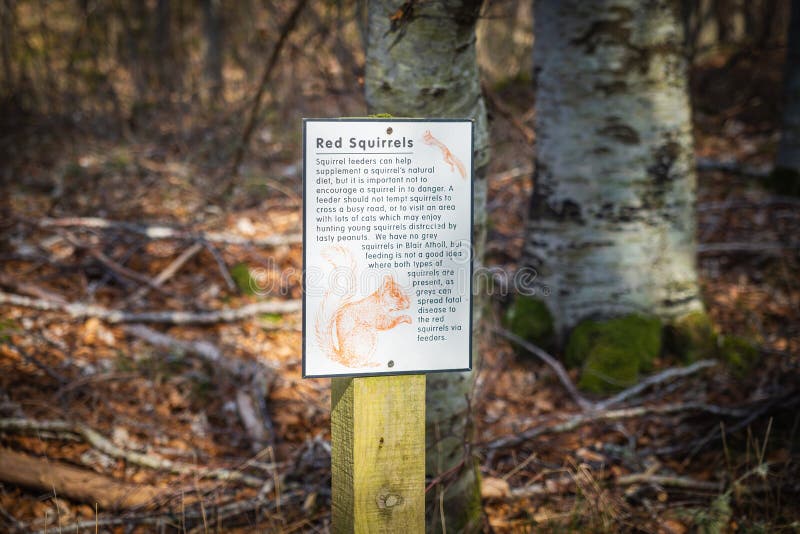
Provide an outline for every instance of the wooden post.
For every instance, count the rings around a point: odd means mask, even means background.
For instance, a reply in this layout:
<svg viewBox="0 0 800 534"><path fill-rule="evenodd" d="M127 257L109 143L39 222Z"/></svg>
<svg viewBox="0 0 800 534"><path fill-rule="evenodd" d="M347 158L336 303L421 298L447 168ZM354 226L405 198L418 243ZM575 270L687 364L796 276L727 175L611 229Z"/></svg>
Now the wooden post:
<svg viewBox="0 0 800 534"><path fill-rule="evenodd" d="M401 375L357 378L332 378L332 508L334 533L396 533L410 534L424 531L425 494L425 375Z"/></svg>

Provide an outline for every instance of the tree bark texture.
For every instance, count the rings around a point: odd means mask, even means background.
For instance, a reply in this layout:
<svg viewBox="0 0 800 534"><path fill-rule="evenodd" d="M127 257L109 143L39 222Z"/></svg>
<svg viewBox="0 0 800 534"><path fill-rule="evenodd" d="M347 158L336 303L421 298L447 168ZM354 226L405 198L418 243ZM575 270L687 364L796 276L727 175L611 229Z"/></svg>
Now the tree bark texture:
<svg viewBox="0 0 800 534"><path fill-rule="evenodd" d="M683 39L677 2L663 0L641 3L634 0L610 0L583 2L576 0L536 0L535 11L536 134L537 142L534 183L524 254L526 264L536 270L536 277L528 292L545 301L554 317L556 330L561 339L579 321L588 317L610 317L634 312L655 314L666 320L703 308L699 298L695 262L696 241L694 208L696 187L690 109L687 88L687 65L682 52Z"/></svg>
<svg viewBox="0 0 800 534"><path fill-rule="evenodd" d="M474 232L474 265L476 269L481 265L485 235L486 168L488 161L488 135L486 111L480 88L475 49L475 28L482 0L471 1L403 2L399 0L378 0L369 3L366 69L366 96L370 113L389 113L397 117L468 118L475 119ZM480 525L480 497L478 472L468 446L472 436L470 405L473 382L473 373L439 373L428 376L426 397L427 409L427 475L435 477L442 475L442 482L429 492L429 530L446 530L450 532L476 531ZM481 298L473 296L473 319L476 331L480 324ZM473 356L473 366L478 359L476 352Z"/></svg>

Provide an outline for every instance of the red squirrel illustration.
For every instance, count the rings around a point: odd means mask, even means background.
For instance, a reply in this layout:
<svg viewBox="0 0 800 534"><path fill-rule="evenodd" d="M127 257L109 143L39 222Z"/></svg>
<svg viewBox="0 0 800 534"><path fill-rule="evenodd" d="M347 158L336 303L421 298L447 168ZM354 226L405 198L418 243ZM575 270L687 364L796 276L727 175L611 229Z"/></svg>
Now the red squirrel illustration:
<svg viewBox="0 0 800 534"><path fill-rule="evenodd" d="M372 293L361 299L353 300L356 290L355 283L348 284L348 291L335 306L332 314L326 315L325 310L332 296L332 290L326 291L316 317L315 331L317 343L330 359L351 368L374 367L381 365L372 359L378 340L378 332L392 329L401 324L412 324L411 316L397 313L410 307L410 299L391 274L383 276L382 284ZM342 247L327 247L322 254L336 269L344 269L352 278L357 274L356 266L349 251Z"/></svg>
<svg viewBox="0 0 800 534"><path fill-rule="evenodd" d="M427 129L423 135L423 142L429 145L436 146L441 150L445 163L448 164L453 173L457 167L459 173L463 179L466 179L466 169L460 160L454 156L447 146L432 135L431 131Z"/></svg>

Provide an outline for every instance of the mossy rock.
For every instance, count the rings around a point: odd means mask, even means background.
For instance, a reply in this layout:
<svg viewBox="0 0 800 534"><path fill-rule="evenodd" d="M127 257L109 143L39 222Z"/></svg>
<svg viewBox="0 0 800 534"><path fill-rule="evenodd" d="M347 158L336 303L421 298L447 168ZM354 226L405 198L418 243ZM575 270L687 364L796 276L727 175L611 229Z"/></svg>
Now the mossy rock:
<svg viewBox="0 0 800 534"><path fill-rule="evenodd" d="M651 369L655 358L660 353L662 341L662 324L658 318L635 314L631 314L608 320L595 320L587 319L578 324L571 332L565 353L566 364L577 367L587 362L596 347L615 347L626 352L630 357L637 362L637 369L646 371Z"/></svg>
<svg viewBox="0 0 800 534"><path fill-rule="evenodd" d="M517 295L507 310L504 317L504 324L509 331L522 338L545 349L551 349L555 343L555 333L553 317L547 306L542 300L527 295Z"/></svg>
<svg viewBox="0 0 800 534"><path fill-rule="evenodd" d="M623 347L608 345L601 345L593 348L584 364L578 385L584 391L602 394L620 390L633 385L637 382L639 373L639 362L629 350Z"/></svg>
<svg viewBox="0 0 800 534"><path fill-rule="evenodd" d="M738 336L722 336L719 351L720 358L727 363L735 375L742 377L754 367L760 358L760 353L753 343L746 338Z"/></svg>
<svg viewBox="0 0 800 534"><path fill-rule="evenodd" d="M696 311L676 320L666 328L665 345L668 351L678 356L686 363L691 363L700 359L713 357L718 353L719 334L708 314L703 311Z"/></svg>
<svg viewBox="0 0 800 534"><path fill-rule="evenodd" d="M779 195L788 195L800 197L800 174L796 170L784 167L777 167L762 181L765 188Z"/></svg>

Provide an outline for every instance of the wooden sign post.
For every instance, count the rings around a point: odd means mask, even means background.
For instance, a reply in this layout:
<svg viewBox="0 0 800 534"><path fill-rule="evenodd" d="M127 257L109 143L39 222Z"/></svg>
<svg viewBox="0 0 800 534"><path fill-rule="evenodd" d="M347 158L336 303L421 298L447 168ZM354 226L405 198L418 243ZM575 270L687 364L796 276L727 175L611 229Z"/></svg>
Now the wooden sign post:
<svg viewBox="0 0 800 534"><path fill-rule="evenodd" d="M332 377L332 500L334 532L396 532L407 534L425 531L425 373L471 369L471 295L472 183L473 123L468 120L366 119L315 120L304 120L304 230L303 377Z"/></svg>
<svg viewBox="0 0 800 534"><path fill-rule="evenodd" d="M353 378L333 378L332 383L332 409L331 416L332 438L333 532L386 532L411 533L424 532L425 488L425 375L396 376Z"/></svg>

